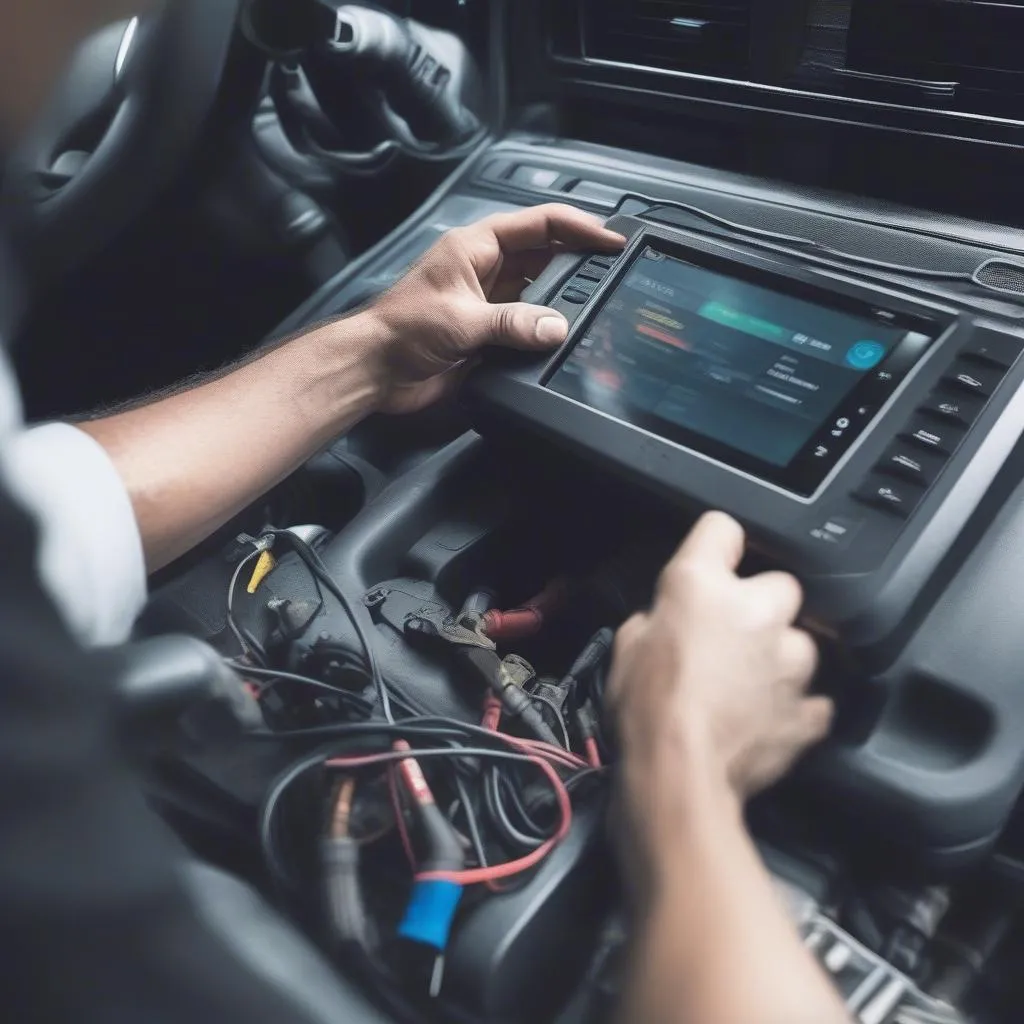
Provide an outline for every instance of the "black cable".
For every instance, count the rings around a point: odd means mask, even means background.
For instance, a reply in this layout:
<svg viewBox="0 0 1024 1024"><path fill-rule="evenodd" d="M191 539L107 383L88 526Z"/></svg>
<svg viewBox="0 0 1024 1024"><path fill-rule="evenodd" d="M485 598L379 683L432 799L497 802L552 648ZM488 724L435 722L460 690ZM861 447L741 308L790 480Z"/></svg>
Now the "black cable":
<svg viewBox="0 0 1024 1024"><path fill-rule="evenodd" d="M459 795L460 804L464 814L471 844L479 866L488 867L489 865L476 814L473 808L471 799L463 779L456 772L454 776L456 789Z"/></svg>
<svg viewBox="0 0 1024 1024"><path fill-rule="evenodd" d="M507 749L509 739L502 733L493 731L478 725L443 716L423 716L409 721L390 723L379 721L360 723L340 723L266 734L256 733L252 735L261 738L286 739L343 739L369 735L404 737L414 736L418 734L435 739L444 739L461 736L484 742L489 742L502 749ZM556 768L563 768L556 763Z"/></svg>
<svg viewBox="0 0 1024 1024"><path fill-rule="evenodd" d="M327 755L322 748L295 762L279 775L270 786L261 806L259 824L259 838L264 861L272 880L282 895L294 897L300 889L280 856L276 834L276 820L281 801L290 787L307 773L323 763Z"/></svg>
<svg viewBox="0 0 1024 1024"><path fill-rule="evenodd" d="M485 848L480 834L477 813L474 809L463 780L457 773L455 776L459 794L456 804L465 810L467 821L467 827L470 834L470 841L481 867L489 866ZM500 891L503 895L517 890L528 884L528 879L525 875L520 877L507 880L502 885Z"/></svg>
<svg viewBox="0 0 1024 1024"><path fill-rule="evenodd" d="M281 859L277 845L276 821L281 801L289 789L306 774L334 757L352 755L334 743L319 748L285 769L270 786L261 808L259 818L259 836L264 858L273 881L284 894L294 895L300 888ZM536 766L537 755L479 747L457 747L448 746L441 748L413 749L412 756L419 760L440 760L486 759ZM353 723L343 727L351 737L390 733L408 736L418 731L414 727L380 723ZM377 758L377 765L406 760L411 756L409 751L378 751L367 755ZM512 826L510 832L522 836L522 844L531 849L540 844L525 836ZM359 770L349 766L346 771ZM481 731L492 736L486 729Z"/></svg>
<svg viewBox="0 0 1024 1024"><path fill-rule="evenodd" d="M256 657L260 663L265 665L268 661L266 652L258 640L240 626L235 618L233 609L234 595L242 571L248 564L259 557L267 549L256 547L239 561L233 572L228 586L226 598L226 620L229 628L242 649L243 654Z"/></svg>
<svg viewBox="0 0 1024 1024"><path fill-rule="evenodd" d="M565 781L564 785L568 792L571 794L582 785L587 783L600 781L609 778L609 771L608 767L602 767L600 768L593 768L583 769Z"/></svg>
<svg viewBox="0 0 1024 1024"><path fill-rule="evenodd" d="M497 783L498 787L498 794L502 802L507 800L518 819L524 832L537 838L542 838L546 835L548 830L538 823L523 801L522 795L508 772L500 768L495 768L498 775Z"/></svg>
<svg viewBox="0 0 1024 1024"><path fill-rule="evenodd" d="M609 671L609 666L604 665L599 667L592 678L590 688L590 697L593 702L599 714L603 712L605 707L605 696Z"/></svg>
<svg viewBox="0 0 1024 1024"><path fill-rule="evenodd" d="M518 829L509 817L502 801L499 786L499 775L495 769L486 774L484 781L485 806L493 819L509 842L525 850L533 850L540 846L543 840L527 834Z"/></svg>
<svg viewBox="0 0 1024 1024"><path fill-rule="evenodd" d="M551 700L542 694L527 692L530 699L547 707L552 713L556 722L561 735L562 743L566 750L571 750L571 741L561 712L557 705Z"/></svg>
<svg viewBox="0 0 1024 1024"><path fill-rule="evenodd" d="M499 801L497 797L492 774L488 771L482 779L481 793L484 811L495 828L499 832L504 843L516 845L518 841L514 828L509 831L504 828L503 820L500 814L498 806Z"/></svg>
<svg viewBox="0 0 1024 1024"><path fill-rule="evenodd" d="M363 650L384 716L390 724L395 722L388 688L382 676L368 632L364 629L363 616L369 617L362 605L357 606L343 591L317 553L305 542L288 531L277 530L271 531L274 536L282 536L288 539L296 553L339 602L350 619Z"/></svg>

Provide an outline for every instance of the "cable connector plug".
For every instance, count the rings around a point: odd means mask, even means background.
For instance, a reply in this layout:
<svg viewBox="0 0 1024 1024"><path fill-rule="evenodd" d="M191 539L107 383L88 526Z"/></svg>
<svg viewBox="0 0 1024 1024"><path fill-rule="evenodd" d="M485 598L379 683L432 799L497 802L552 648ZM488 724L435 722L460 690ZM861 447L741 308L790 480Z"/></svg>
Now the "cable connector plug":
<svg viewBox="0 0 1024 1024"><path fill-rule="evenodd" d="M443 952L447 946L453 922L462 896L463 885L447 879L422 878L418 875L434 872L456 874L465 868L465 856L461 841L451 824L437 806L433 794L418 762L411 756L398 763L400 776L413 802L416 817L423 834L427 855L418 867L411 895L397 933L402 938L415 945L432 949L436 955L430 981L430 994L436 998L440 990L444 966ZM393 750L412 752L409 742L396 739Z"/></svg>
<svg viewBox="0 0 1024 1024"><path fill-rule="evenodd" d="M569 581L564 578L557 578L547 585L544 590L519 607L505 611L493 609L484 615L482 621L483 632L495 641L508 641L530 637L541 631L547 621L564 608L570 602L571 588Z"/></svg>
<svg viewBox="0 0 1024 1024"><path fill-rule="evenodd" d="M603 766L597 739L599 732L599 719L592 702L588 700L576 709L574 717L578 732L583 742L588 762L595 769Z"/></svg>
<svg viewBox="0 0 1024 1024"><path fill-rule="evenodd" d="M353 942L367 950L373 947L374 937L363 899L359 875L360 852L357 844L348 837L324 839L321 849L327 907L332 927L337 938L344 942Z"/></svg>
<svg viewBox="0 0 1024 1024"><path fill-rule="evenodd" d="M609 658L614 642L615 633L611 628L602 628L591 638L566 675L560 683L560 687L567 690L589 679Z"/></svg>
<svg viewBox="0 0 1024 1024"><path fill-rule="evenodd" d="M455 882L436 880L422 880L415 883L402 920L398 928L399 936L409 941L432 948L440 954L447 946L452 926L464 888Z"/></svg>
<svg viewBox="0 0 1024 1024"><path fill-rule="evenodd" d="M321 845L321 860L323 868L327 909L331 925L337 938L344 942L354 942L367 952L376 942L376 935L364 905L359 872L360 849L350 834L350 823L356 786L355 780L350 777L342 781L335 800L329 829Z"/></svg>

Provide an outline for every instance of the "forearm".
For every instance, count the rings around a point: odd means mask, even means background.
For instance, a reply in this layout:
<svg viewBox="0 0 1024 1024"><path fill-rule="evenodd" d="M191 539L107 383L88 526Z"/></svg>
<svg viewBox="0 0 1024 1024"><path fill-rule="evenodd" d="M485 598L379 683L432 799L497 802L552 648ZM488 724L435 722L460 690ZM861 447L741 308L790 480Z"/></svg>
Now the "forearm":
<svg viewBox="0 0 1024 1024"><path fill-rule="evenodd" d="M687 822L662 850L634 951L634 967L621 1020L646 1024L848 1024L849 1019L833 989L802 944L745 829L738 805L706 790L687 798Z"/></svg>
<svg viewBox="0 0 1024 1024"><path fill-rule="evenodd" d="M288 475L328 442L374 410L380 398L380 374L370 353L380 349L382 327L372 315L363 313L295 340L208 383L137 408L80 425L107 449L128 489L137 518L150 571L162 567L190 549Z"/></svg>

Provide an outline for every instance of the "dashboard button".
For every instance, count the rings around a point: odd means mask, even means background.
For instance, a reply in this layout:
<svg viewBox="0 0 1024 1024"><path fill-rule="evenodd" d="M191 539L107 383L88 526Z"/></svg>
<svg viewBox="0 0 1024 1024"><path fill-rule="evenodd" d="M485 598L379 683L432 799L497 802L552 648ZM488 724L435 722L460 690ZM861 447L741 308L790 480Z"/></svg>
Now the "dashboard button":
<svg viewBox="0 0 1024 1024"><path fill-rule="evenodd" d="M939 456L920 451L906 444L898 444L889 450L877 467L878 471L893 476L897 476L926 488L934 482L944 465L944 460Z"/></svg>
<svg viewBox="0 0 1024 1024"><path fill-rule="evenodd" d="M1024 343L1018 338L985 331L973 342L964 349L961 354L964 360L997 367L1008 370L1020 356Z"/></svg>
<svg viewBox="0 0 1024 1024"><path fill-rule="evenodd" d="M565 301L572 304L583 304L588 301L592 293L589 293L576 287L570 286L565 289L561 294L561 298Z"/></svg>
<svg viewBox="0 0 1024 1024"><path fill-rule="evenodd" d="M548 190L553 190L562 177L561 171L525 165L520 165L514 170L509 179L512 183L529 189Z"/></svg>
<svg viewBox="0 0 1024 1024"><path fill-rule="evenodd" d="M985 406L982 400L963 395L943 391L934 393L925 404L920 407L921 411L938 420L967 427L971 425Z"/></svg>
<svg viewBox="0 0 1024 1024"><path fill-rule="evenodd" d="M924 490L917 486L880 476L873 475L854 496L860 501L891 513L902 518L908 518L917 506L924 494Z"/></svg>
<svg viewBox="0 0 1024 1024"><path fill-rule="evenodd" d="M615 264L619 257L616 255L597 255L591 257L588 264L606 270L610 270Z"/></svg>
<svg viewBox="0 0 1024 1024"><path fill-rule="evenodd" d="M576 182L568 191L574 198L608 209L614 209L621 203L626 190L591 181L584 180Z"/></svg>
<svg viewBox="0 0 1024 1024"><path fill-rule="evenodd" d="M568 282L567 286L582 292L588 296L593 295L597 288L597 284L578 273Z"/></svg>
<svg viewBox="0 0 1024 1024"><path fill-rule="evenodd" d="M941 423L931 417L919 416L913 420L904 434L905 439L921 448L944 454L952 454L960 444L965 432L963 428L953 423Z"/></svg>
<svg viewBox="0 0 1024 1024"><path fill-rule="evenodd" d="M943 379L943 384L954 390L975 395L984 398L991 396L1004 375L1002 370L960 359Z"/></svg>
<svg viewBox="0 0 1024 1024"><path fill-rule="evenodd" d="M608 273L605 269L592 267L589 264L577 273L576 277L582 280L595 283L600 283Z"/></svg>

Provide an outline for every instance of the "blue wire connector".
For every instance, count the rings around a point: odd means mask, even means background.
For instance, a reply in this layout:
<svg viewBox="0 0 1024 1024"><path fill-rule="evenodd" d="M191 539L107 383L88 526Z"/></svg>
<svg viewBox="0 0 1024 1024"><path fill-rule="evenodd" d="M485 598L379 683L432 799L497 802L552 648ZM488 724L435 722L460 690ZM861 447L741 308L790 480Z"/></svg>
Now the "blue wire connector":
<svg viewBox="0 0 1024 1024"><path fill-rule="evenodd" d="M406 939L432 948L442 953L447 945L452 925L464 889L457 883L439 880L424 880L415 883L402 921L397 934Z"/></svg>

